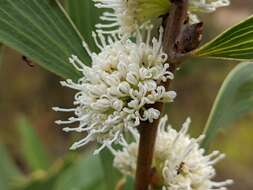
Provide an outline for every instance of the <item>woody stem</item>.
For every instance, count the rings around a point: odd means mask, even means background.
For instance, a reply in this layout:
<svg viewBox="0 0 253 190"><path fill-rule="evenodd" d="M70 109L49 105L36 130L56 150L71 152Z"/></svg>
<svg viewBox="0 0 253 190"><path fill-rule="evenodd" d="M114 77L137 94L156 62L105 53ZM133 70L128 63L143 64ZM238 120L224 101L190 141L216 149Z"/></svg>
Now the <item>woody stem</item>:
<svg viewBox="0 0 253 190"><path fill-rule="evenodd" d="M152 177L152 163L155 143L156 139L157 131L159 120L157 119L152 123L146 122L142 122L139 127L140 139L139 143L137 164L135 184L135 190L148 190L150 186ZM170 70L173 74L176 68L176 64L178 64L177 57L174 49L175 45L187 16L187 10L188 0L171 0L171 6L169 15L165 21L165 30L163 42L163 48L165 52L168 56L168 61L170 64ZM164 106L162 103L155 103L152 107L158 110L162 113ZM171 82L169 79L164 85L167 91Z"/></svg>

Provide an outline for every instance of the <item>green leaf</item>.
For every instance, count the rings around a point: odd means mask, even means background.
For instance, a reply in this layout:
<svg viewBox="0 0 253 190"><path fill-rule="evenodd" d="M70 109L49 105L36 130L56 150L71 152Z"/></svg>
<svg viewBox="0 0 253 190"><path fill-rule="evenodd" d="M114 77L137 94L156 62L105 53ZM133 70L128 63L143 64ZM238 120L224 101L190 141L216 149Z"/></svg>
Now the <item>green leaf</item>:
<svg viewBox="0 0 253 190"><path fill-rule="evenodd" d="M99 9L94 6L94 2L91 0L66 0L66 8L71 18L81 33L85 40L88 44L91 50L95 51L97 48L92 37L92 31L95 31L95 24L99 23L100 22L99 17L102 13L103 10Z"/></svg>
<svg viewBox="0 0 253 190"><path fill-rule="evenodd" d="M84 63L89 64L90 61L82 46L82 40L81 36L77 31L58 1L52 0L0 0L0 43L3 43L19 51L26 56L34 61L39 63L42 67L63 77L68 78L77 79L81 74L69 63L68 58L71 54L77 55Z"/></svg>
<svg viewBox="0 0 253 190"><path fill-rule="evenodd" d="M101 181L103 180L100 181L97 183L90 186L85 186L84 188L80 188L80 190L105 190L106 188L106 184L105 186L104 182Z"/></svg>
<svg viewBox="0 0 253 190"><path fill-rule="evenodd" d="M56 161L48 171L38 170L30 174L27 178L19 180L15 185L13 188L15 190L55 190L54 187L55 184L58 179L68 168L72 166L74 161L73 157L68 157L63 160L60 160Z"/></svg>
<svg viewBox="0 0 253 190"><path fill-rule="evenodd" d="M224 32L216 38L198 49L194 52L192 53L197 56L215 58L221 59L242 60L253 60L253 16L252 16L247 19L236 25L230 28Z"/></svg>
<svg viewBox="0 0 253 190"><path fill-rule="evenodd" d="M14 181L14 179L21 176L21 174L20 172L15 165L12 160L10 156L3 145L0 144L0 181L0 189L5 190L10 190Z"/></svg>
<svg viewBox="0 0 253 190"><path fill-rule="evenodd" d="M60 160L53 164L53 165L48 172L44 171L34 172L28 180L24 181L16 186L16 190L76 190L105 190L105 186L103 182L103 178L102 169L99 160L98 156L84 154L84 155L78 157L75 155L66 156L68 157L63 160L64 161Z"/></svg>
<svg viewBox="0 0 253 190"><path fill-rule="evenodd" d="M110 190L115 189L116 185L120 178L120 174L113 166L113 160L114 158L111 152L107 149L103 149L100 153L100 157L104 173L104 180L106 181L107 189ZM110 175L108 175L108 173L109 171Z"/></svg>
<svg viewBox="0 0 253 190"><path fill-rule="evenodd" d="M134 188L134 179L131 177L127 177L126 182L124 188L124 190L133 190Z"/></svg>
<svg viewBox="0 0 253 190"><path fill-rule="evenodd" d="M72 167L71 167L62 174L58 179L54 188L54 190L87 190L99 188L103 187L101 183L103 178L103 173L101 165L98 156L91 155L87 155L85 154L81 159L74 163Z"/></svg>
<svg viewBox="0 0 253 190"><path fill-rule="evenodd" d="M43 170L47 170L49 166L49 161L48 157L40 140L34 129L31 127L29 123L25 117L20 117L17 122L17 127L20 134L21 142L22 149L21 150L24 156L29 167L33 170L37 170L41 169Z"/></svg>
<svg viewBox="0 0 253 190"><path fill-rule="evenodd" d="M205 129L206 137L203 143L203 147L207 147L210 142L215 136L219 130L223 129L230 126L235 120L248 113L253 111L253 63L240 63L236 68L232 70L223 83L219 92L217 96L214 104L208 119Z"/></svg>
<svg viewBox="0 0 253 190"><path fill-rule="evenodd" d="M40 171L36 171L38 172L33 173L29 180L29 181L21 183L21 186L20 184L16 184L13 189L16 190L50 190L54 190L53 187L54 181L55 183L55 177L57 176L47 176L47 173Z"/></svg>

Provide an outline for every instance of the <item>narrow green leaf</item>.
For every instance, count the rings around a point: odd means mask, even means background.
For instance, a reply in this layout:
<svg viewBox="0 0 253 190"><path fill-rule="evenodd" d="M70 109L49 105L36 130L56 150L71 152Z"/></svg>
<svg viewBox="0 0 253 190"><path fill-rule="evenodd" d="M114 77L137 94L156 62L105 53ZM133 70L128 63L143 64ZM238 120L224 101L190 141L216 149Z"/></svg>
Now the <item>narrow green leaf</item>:
<svg viewBox="0 0 253 190"><path fill-rule="evenodd" d="M12 186L14 179L21 176L21 174L20 172L15 165L12 160L10 156L4 146L0 144L0 189L3 190L10 190Z"/></svg>
<svg viewBox="0 0 253 190"><path fill-rule="evenodd" d="M106 184L105 186L104 182L102 182L102 180L98 182L97 183L90 186L86 186L86 184L84 188L80 188L79 190L105 190L106 188Z"/></svg>
<svg viewBox="0 0 253 190"><path fill-rule="evenodd" d="M133 190L134 188L134 181L132 177L128 177L126 180L125 187L124 185L124 190Z"/></svg>
<svg viewBox="0 0 253 190"><path fill-rule="evenodd" d="M74 155L69 156L62 161L61 160L55 163L48 171L42 172L36 172L31 175L29 180L17 185L15 190L76 190L105 190L105 186L103 182L103 175L101 166L99 160L98 156L84 154L84 155L78 157Z"/></svg>
<svg viewBox="0 0 253 190"><path fill-rule="evenodd" d="M203 147L207 147L210 142L215 136L219 130L223 129L230 126L235 120L244 115L248 113L253 111L253 63L240 63L236 68L232 70L223 83L219 92L217 96L214 104L208 119L205 129L206 137L203 143Z"/></svg>
<svg viewBox="0 0 253 190"><path fill-rule="evenodd" d="M242 60L253 60L253 15L245 20L238 24L230 28L213 40L209 42L192 53L197 56L215 58L221 59Z"/></svg>
<svg viewBox="0 0 253 190"><path fill-rule="evenodd" d="M97 48L92 37L92 31L95 31L95 24L102 21L99 21L99 16L101 15L102 11L102 10L97 8L94 6L94 2L91 0L66 0L66 8L71 18L81 33L85 40L93 51L95 51Z"/></svg>
<svg viewBox="0 0 253 190"><path fill-rule="evenodd" d="M39 170L34 172L30 174L27 178L19 180L15 185L12 190L55 190L54 186L57 181L61 175L65 173L73 164L75 160L74 157L67 157L63 160L59 160L54 163L50 168L48 171Z"/></svg>
<svg viewBox="0 0 253 190"><path fill-rule="evenodd" d="M17 126L20 134L21 140L21 144L22 148L21 150L25 158L28 165L32 170L36 170L40 169L47 170L49 166L49 161L48 157L40 140L34 129L31 127L29 123L25 117L20 117L17 122Z"/></svg>
<svg viewBox="0 0 253 190"><path fill-rule="evenodd" d="M53 185L55 181L53 177L47 176L43 176L45 175L47 175L47 173L43 173L36 172L38 173L34 173L30 180L26 183L21 185L20 184L16 184L12 189L13 190L45 190L54 190L53 187ZM42 176L40 176L41 174Z"/></svg>
<svg viewBox="0 0 253 190"><path fill-rule="evenodd" d="M102 186L101 182L103 178L103 173L101 165L99 159L99 157L92 155L87 155L85 154L81 159L74 163L72 167L71 167L62 174L58 179L55 185L54 190L88 190L98 188Z"/></svg>
<svg viewBox="0 0 253 190"><path fill-rule="evenodd" d="M70 20L58 1L52 0L0 0L0 43L3 43L19 51L34 61L39 63L42 67L63 77L77 79L81 74L69 63L68 58L71 54L77 55L84 63L89 64L90 60L82 47L82 40L81 36Z"/></svg>
<svg viewBox="0 0 253 190"><path fill-rule="evenodd" d="M116 185L120 178L120 174L119 173L113 166L113 158L114 158L112 154L108 149L105 149L100 152L100 157L104 173L104 179L106 182L107 188L108 190L115 189ZM108 176L108 171L111 174L109 175Z"/></svg>

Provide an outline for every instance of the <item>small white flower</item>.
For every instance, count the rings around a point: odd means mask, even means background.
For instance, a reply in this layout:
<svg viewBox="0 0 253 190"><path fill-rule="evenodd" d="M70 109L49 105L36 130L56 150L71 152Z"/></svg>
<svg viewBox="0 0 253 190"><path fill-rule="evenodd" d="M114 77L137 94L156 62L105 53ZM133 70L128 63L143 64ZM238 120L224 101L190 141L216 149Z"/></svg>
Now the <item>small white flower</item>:
<svg viewBox="0 0 253 190"><path fill-rule="evenodd" d="M160 178L157 183L152 185L163 186L163 190L225 190L227 185L231 184L233 180L226 180L222 182L216 182L211 180L215 175L215 170L213 165L225 157L225 155L218 152L220 151L215 151L208 155L204 155L204 149L200 148L199 144L204 137L204 134L197 138L190 138L187 134L190 122L189 117L186 121L179 132L166 125L167 118L166 116L161 119L159 124L152 167L154 167L155 175ZM115 155L114 166L120 170L125 175L129 175L134 177L136 168L138 147L139 139L139 135L137 131L135 131L135 141L129 144L125 141L121 142L123 149L119 151L112 150L113 154Z"/></svg>
<svg viewBox="0 0 253 190"><path fill-rule="evenodd" d="M216 9L220 7L229 6L230 4L230 0L189 0L189 8L191 12L196 12L196 13L200 12L204 12L206 13L216 11Z"/></svg>
<svg viewBox="0 0 253 190"><path fill-rule="evenodd" d="M167 13L169 8L169 0L92 0L96 3L95 6L99 8L106 8L113 9L113 13L109 12L105 12L100 18L105 23L101 24L97 24L97 28L102 29L102 31L106 33L109 32L118 32L122 34L130 34L135 31L140 27L144 25L145 23L151 19L156 18Z"/></svg>
<svg viewBox="0 0 253 190"><path fill-rule="evenodd" d="M230 4L230 0L189 0L189 15L190 21L191 23L195 23L199 22L198 18L196 14L201 13L210 13L216 11L216 9L222 7L231 5Z"/></svg>
<svg viewBox="0 0 253 190"><path fill-rule="evenodd" d="M70 118L66 121L56 121L57 124L67 124L79 122L79 126L75 128L64 128L63 131L72 131L81 132L88 135L84 139L73 144L72 149L78 148L94 140L97 141L103 145L95 152L97 153L106 146L110 147L113 142L122 141L124 131L131 131L143 121L147 121L152 122L160 116L159 110L154 109L151 105L157 102L172 102L176 95L175 91L166 91L161 83L173 78L173 74L169 71L169 65L167 62L167 56L162 49L162 27L160 31L159 39L152 38L152 46L150 46L150 37L151 27L147 31L147 41L143 42L140 36L137 39L137 44L126 38L119 40L115 37L110 37L106 40L101 33L98 38L94 33L94 38L98 46L101 50L100 54L91 53L86 44L84 45L92 60L92 67L86 67L74 54L70 58L70 62L74 65L76 69L82 72L83 77L76 83L71 80L61 82L62 85L79 91L75 94L74 109L52 108L56 111L67 111L74 112L75 116ZM145 108L149 104L149 109Z"/></svg>
<svg viewBox="0 0 253 190"><path fill-rule="evenodd" d="M98 8L102 8L113 9L113 12L104 12L102 16L100 17L104 24L98 24L96 25L98 29L105 33L111 33L130 34L134 33L138 29L151 22L152 21L156 20L161 16L165 15L169 13L170 5L170 0L93 0ZM215 11L218 7L228 6L231 2L228 0L189 0L189 12L190 22L193 23L198 22L198 18L195 14L203 12L209 13Z"/></svg>

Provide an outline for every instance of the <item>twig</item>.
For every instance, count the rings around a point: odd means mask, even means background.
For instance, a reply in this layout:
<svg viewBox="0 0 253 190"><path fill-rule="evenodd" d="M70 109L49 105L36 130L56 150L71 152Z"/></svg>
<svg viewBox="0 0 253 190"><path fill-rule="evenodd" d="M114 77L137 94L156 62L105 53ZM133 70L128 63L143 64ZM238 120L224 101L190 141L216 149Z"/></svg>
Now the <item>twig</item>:
<svg viewBox="0 0 253 190"><path fill-rule="evenodd" d="M135 190L148 190L149 186L151 182L152 168L151 169L153 157L154 148L159 120L157 119L152 123L146 122L142 122L139 127L140 137L139 147L138 151L138 155L135 184ZM178 38L182 30L183 25L187 17L187 10L188 0L171 0L172 5L171 6L169 15L165 23L165 30L163 42L163 46L164 50L168 55L168 61L170 64L170 71L174 73L175 72L176 64L178 61L175 50L175 45ZM161 103L157 103L152 106L162 112L164 105ZM169 81L165 84L163 84L167 90L168 89L171 81Z"/></svg>
<svg viewBox="0 0 253 190"><path fill-rule="evenodd" d="M139 127L140 139L139 144L138 155L137 166L135 182L135 190L147 190L151 180L151 168L153 156L155 140L156 140L156 136L158 124L159 120L156 120L152 123L146 122L142 122L140 126ZM154 105L155 109L162 110L163 106L161 103L157 103Z"/></svg>
<svg viewBox="0 0 253 190"><path fill-rule="evenodd" d="M165 30L163 42L163 46L164 50L168 55L168 60L170 63L174 63L176 54L175 47L177 40L179 40L180 35L183 29L184 22L187 20L187 14L188 0L171 0L171 6L169 15L166 21L165 22Z"/></svg>

